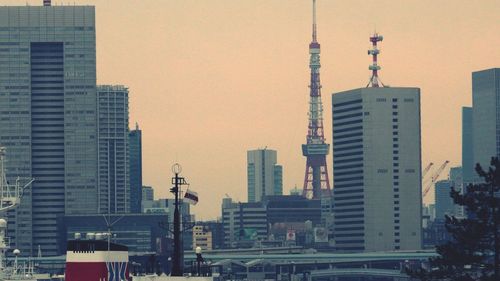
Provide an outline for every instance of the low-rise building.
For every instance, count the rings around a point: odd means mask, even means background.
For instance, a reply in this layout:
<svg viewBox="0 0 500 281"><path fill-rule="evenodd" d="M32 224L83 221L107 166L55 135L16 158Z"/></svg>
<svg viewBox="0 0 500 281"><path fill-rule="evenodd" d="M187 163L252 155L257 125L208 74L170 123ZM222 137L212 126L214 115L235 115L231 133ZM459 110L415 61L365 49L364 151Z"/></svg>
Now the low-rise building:
<svg viewBox="0 0 500 281"><path fill-rule="evenodd" d="M212 233L208 227L201 225L195 225L193 228L193 250L196 250L197 246L198 247L205 251L208 250L212 250Z"/></svg>

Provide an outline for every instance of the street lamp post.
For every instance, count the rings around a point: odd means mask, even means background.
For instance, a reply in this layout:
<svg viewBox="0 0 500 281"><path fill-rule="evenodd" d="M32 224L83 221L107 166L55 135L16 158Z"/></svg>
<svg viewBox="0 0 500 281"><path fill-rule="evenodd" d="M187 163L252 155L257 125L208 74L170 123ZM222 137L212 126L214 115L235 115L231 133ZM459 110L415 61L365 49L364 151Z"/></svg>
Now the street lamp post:
<svg viewBox="0 0 500 281"><path fill-rule="evenodd" d="M202 248L198 246L195 250L196 255L197 271L197 275L199 276L203 275L201 273L201 264L204 260L202 256Z"/></svg>

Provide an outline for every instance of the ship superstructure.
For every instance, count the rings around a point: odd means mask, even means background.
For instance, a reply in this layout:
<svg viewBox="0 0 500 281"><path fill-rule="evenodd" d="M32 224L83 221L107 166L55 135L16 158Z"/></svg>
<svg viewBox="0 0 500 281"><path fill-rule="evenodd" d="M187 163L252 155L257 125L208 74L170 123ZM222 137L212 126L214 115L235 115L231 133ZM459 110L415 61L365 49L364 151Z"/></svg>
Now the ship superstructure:
<svg viewBox="0 0 500 281"><path fill-rule="evenodd" d="M94 238L104 236L100 234L87 233L88 240L77 239L68 241L67 247L66 258L65 281L116 281L129 280L128 253L128 247L105 240Z"/></svg>

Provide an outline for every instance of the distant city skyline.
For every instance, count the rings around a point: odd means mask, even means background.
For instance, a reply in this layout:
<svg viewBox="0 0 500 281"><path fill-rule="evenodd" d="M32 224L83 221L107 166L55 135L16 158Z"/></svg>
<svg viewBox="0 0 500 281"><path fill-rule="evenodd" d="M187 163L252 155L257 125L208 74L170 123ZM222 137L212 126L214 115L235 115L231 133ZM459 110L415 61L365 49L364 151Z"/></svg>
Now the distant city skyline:
<svg viewBox="0 0 500 281"><path fill-rule="evenodd" d="M295 185L302 187L305 161L300 148L306 136L309 83L308 52L311 30L310 1L297 0L283 1L250 0L244 1L217 0L209 1L154 1L80 0L76 5L96 5L97 63L97 84L127 84L130 90L130 124L140 123L143 131L143 184L154 186L157 197L169 197L170 166L177 161L183 166L183 174L200 196L200 203L192 209L199 219L215 218L220 210L209 207L215 202L220 202L226 192L236 200L244 201L246 197L246 151L255 147L269 146L277 150L286 173L283 179L284 195ZM380 78L386 85L421 87L422 129L422 165L450 160L450 167L461 164L461 106L471 106L471 72L500 66L499 3L494 0L477 2L463 1L352 1L318 0L318 30L322 46L321 73L326 139L331 143L331 93L365 86L369 78L368 36L375 29L385 36L379 63L382 67ZM26 1L6 0L3 5L41 5L41 0Z"/></svg>

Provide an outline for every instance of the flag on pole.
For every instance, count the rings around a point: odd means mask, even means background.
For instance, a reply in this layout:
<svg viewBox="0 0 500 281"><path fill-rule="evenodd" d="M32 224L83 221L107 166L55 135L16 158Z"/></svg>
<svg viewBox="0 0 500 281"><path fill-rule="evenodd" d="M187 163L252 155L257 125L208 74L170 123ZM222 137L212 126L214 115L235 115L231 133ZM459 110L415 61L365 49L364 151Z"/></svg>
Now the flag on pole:
<svg viewBox="0 0 500 281"><path fill-rule="evenodd" d="M192 191L188 189L187 189L185 194L184 197L184 202L186 202L190 204L195 205L198 203L198 196L197 192Z"/></svg>

